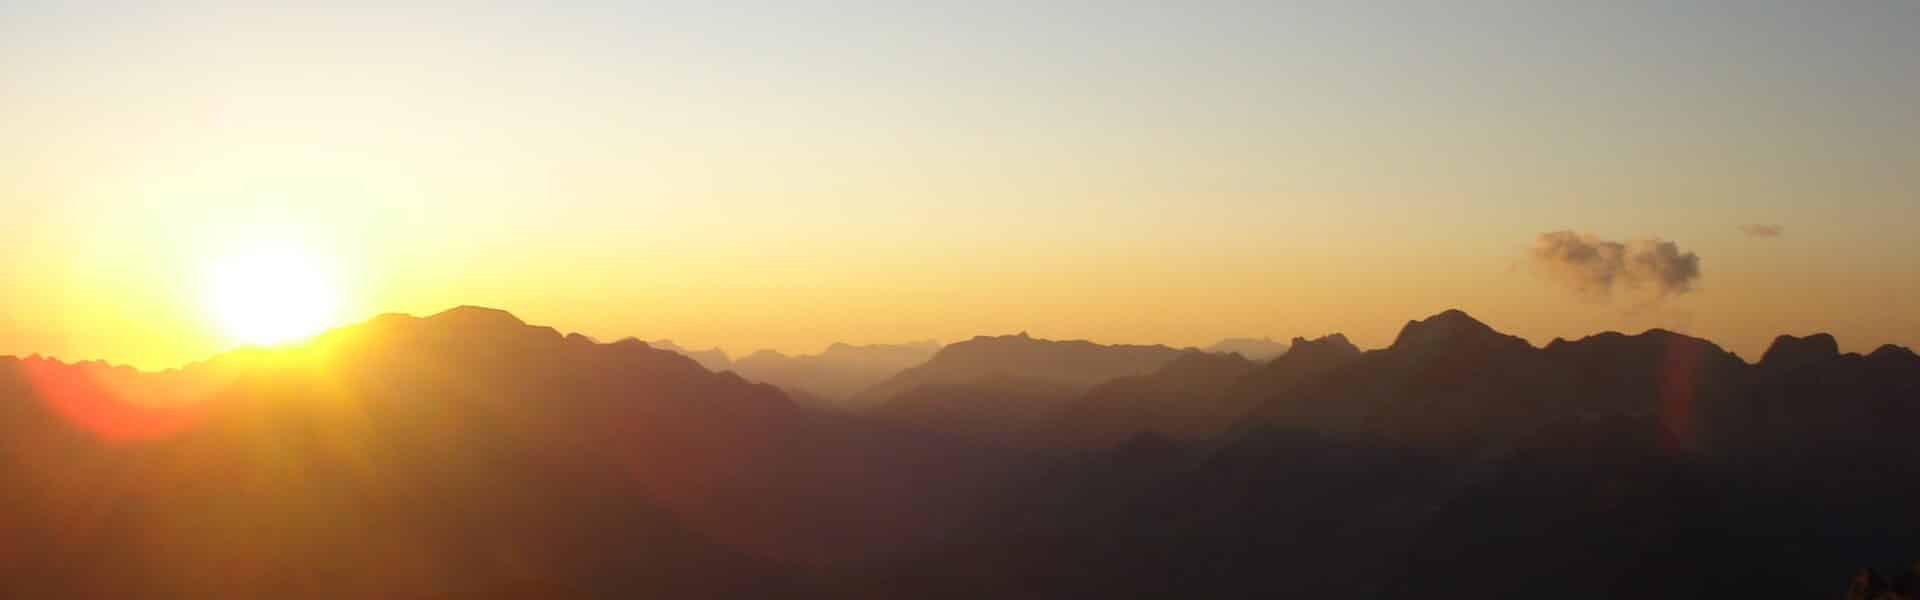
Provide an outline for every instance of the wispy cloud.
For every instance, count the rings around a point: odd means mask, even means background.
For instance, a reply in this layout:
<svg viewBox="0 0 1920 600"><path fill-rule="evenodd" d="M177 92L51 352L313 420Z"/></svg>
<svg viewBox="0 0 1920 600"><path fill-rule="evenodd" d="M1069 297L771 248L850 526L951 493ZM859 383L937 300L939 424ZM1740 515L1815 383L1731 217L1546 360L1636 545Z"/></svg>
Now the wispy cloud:
<svg viewBox="0 0 1920 600"><path fill-rule="evenodd" d="M1742 232L1751 237L1770 238L1780 237L1785 234L1783 225L1756 224L1749 224L1739 227Z"/></svg>
<svg viewBox="0 0 1920 600"><path fill-rule="evenodd" d="M1530 253L1533 265L1542 273L1575 292L1592 298L1607 299L1620 290L1651 292L1654 300L1691 291L1693 282L1701 276L1699 257L1694 253L1681 251L1674 242L1655 239L1644 239L1622 242L1603 240L1591 235L1564 230L1539 234Z"/></svg>

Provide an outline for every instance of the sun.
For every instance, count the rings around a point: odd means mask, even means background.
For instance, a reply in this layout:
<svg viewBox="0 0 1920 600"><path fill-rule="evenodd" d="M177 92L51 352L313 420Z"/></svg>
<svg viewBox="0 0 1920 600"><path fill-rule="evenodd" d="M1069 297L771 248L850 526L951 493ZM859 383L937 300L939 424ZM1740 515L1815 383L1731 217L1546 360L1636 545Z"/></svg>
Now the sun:
<svg viewBox="0 0 1920 600"><path fill-rule="evenodd" d="M275 345L307 338L336 323L340 293L330 273L311 255L292 248L266 247L229 255L211 265L206 293L206 308L228 337L236 342L253 345Z"/></svg>

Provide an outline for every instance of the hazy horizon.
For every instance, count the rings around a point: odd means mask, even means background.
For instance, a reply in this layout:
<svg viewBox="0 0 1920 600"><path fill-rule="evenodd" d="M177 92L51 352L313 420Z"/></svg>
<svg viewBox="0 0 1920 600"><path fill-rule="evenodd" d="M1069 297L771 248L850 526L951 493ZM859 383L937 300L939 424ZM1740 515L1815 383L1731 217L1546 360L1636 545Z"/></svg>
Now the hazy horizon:
<svg viewBox="0 0 1920 600"><path fill-rule="evenodd" d="M532 327L549 328L559 335L583 335L599 344L611 344L630 339L638 340L652 347L696 358L695 354L716 350L723 352L729 360L736 361L758 352L773 351L786 358L823 356L832 345L847 344L857 348L927 346L937 349L972 340L1023 337L1045 342L1090 342L1099 346L1154 346L1183 351L1197 350L1226 355L1232 351L1208 349L1214 344L1236 340L1263 339L1274 342L1309 340L1335 335L1351 338L1346 332L1335 331L1284 337L1274 336L1230 337L1217 339L1207 343L1177 344L1149 341L1118 341L1041 335L1029 330L983 333L950 340L931 339L878 341L857 343L836 341L812 350L791 352L768 348L736 349L689 343L680 340L636 335L596 335L524 318L509 309L466 304L420 313L387 312L367 318L335 324L315 334L273 343L244 343L179 364L155 367L115 361L97 357L67 356L43 352L0 355L18 357L37 356L66 363L101 362L148 372L167 371L202 363L233 351L262 350L277 352L305 347L315 336L375 322L379 317L396 315L419 319L471 309L504 312ZM1673 329L1660 327L1628 331L1606 330L1544 340L1531 339L1506 330L1499 322L1482 322L1498 332L1520 338L1533 348L1544 348L1554 339L1577 341L1608 333L1635 335ZM1781 332L1751 353L1743 352L1709 338L1702 338L1750 364L1758 364L1764 351L1778 345L1782 338L1792 340L1830 332ZM1391 328L1392 332L1380 344L1355 343L1359 351L1387 350L1406 328L1447 312L1458 311L1474 318L1469 311L1447 309L1405 319ZM1860 355L1888 346L1913 350L1912 346L1891 342L1862 343L1836 339L1841 352ZM1264 362L1270 358L1256 358L1254 362ZM711 368L716 372L734 368Z"/></svg>
<svg viewBox="0 0 1920 600"><path fill-rule="evenodd" d="M1032 7L1006 3L847 7L827 4L467 7L446 2L291 8L218 1L157 6L79 2L6 2L0 15L0 240L0 354L47 354L165 368L241 344L218 290L236 258L287 255L317 304L295 330L341 325L390 311L422 315L462 303L506 308L528 320L603 338L673 339L688 347L812 353L835 341L860 344L1026 332L1046 338L1200 346L1228 337L1347 335L1364 348L1385 345L1403 321L1455 307L1532 341L1662 327L1709 339L1752 359L1779 333L1833 332L1847 351L1920 343L1920 184L1919 6L1909 3L1512 6L1499 3L1410 3L1393 10L1328 4ZM1692 270L1634 274L1635 261L1567 268L1536 253L1543 234L1563 231L1630 252L1645 240L1668 240Z"/></svg>

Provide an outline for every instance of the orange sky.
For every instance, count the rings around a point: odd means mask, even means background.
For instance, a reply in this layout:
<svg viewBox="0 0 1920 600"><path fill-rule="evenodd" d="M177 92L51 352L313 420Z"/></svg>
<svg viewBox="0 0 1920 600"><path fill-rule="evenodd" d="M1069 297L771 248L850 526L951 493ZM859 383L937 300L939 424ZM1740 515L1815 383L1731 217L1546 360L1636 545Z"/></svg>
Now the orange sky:
<svg viewBox="0 0 1920 600"><path fill-rule="evenodd" d="M813 352L833 341L953 340L1023 330L1045 337L1199 345L1224 337L1348 334L1363 347L1386 344L1402 322L1455 306L1531 341L1661 325L1714 339L1753 360L1774 334L1833 331L1847 350L1920 342L1920 248L1909 228L1920 220L1920 128L1915 37L1895 26L1912 13L1804 16L1756 6L1737 16L1624 7L1545 11L1466 5L1451 19L1390 18L1367 11L1211 6L1040 14L992 4L851 14L793 6L738 12L700 6L577 6L538 12L422 6L286 9L217 2L185 8L21 2L0 9L0 305L0 354L43 353L166 368L237 344L209 299L213 265L289 246L331 274L332 323L474 303L510 309L527 320L602 337L672 338L688 346ZM1653 304L1577 297L1534 273L1526 257L1536 234L1563 229L1615 240L1666 238L1701 258L1693 291ZM1782 225L1782 237L1749 237L1740 226Z"/></svg>

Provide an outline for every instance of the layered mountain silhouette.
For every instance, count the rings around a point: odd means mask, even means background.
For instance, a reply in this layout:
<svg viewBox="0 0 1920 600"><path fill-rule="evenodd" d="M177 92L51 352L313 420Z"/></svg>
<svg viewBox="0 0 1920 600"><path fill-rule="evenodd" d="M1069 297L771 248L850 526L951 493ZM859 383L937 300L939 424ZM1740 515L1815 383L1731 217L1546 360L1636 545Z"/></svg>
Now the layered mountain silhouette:
<svg viewBox="0 0 1920 600"><path fill-rule="evenodd" d="M793 393L632 338L608 344L524 323L505 311L464 306L425 318L388 314L291 347L235 351L165 373L47 359L0 357L0 597L803 597L840 598L1381 597L1803 597L1892 590L1906 579L1853 576L1862 565L1910 565L1919 534L1920 356L1896 346L1847 355L1829 335L1783 336L1755 363L1677 332L1607 333L1535 347L1454 310L1407 323L1390 347L1363 351L1338 334L1294 341L1277 358L1012 336L977 338L951 345L828 408L795 401Z"/></svg>
<svg viewBox="0 0 1920 600"><path fill-rule="evenodd" d="M710 371L719 372L731 370L735 368L733 359L723 350L717 347L704 350L695 350L683 347L668 338L645 343L652 347L670 351L686 356ZM637 340L638 338L627 338Z"/></svg>
<svg viewBox="0 0 1920 600"><path fill-rule="evenodd" d="M842 343L832 344L819 354L790 356L770 350L762 350L743 357L733 363L731 368L750 380L772 384L830 407L841 407L853 396L906 369L924 363L940 350L940 345L932 340L899 344L854 345Z"/></svg>
<svg viewBox="0 0 1920 600"><path fill-rule="evenodd" d="M1181 355L1181 351L1166 346L1104 345L1081 340L1065 341L1034 339L1023 332L1017 335L975 338L946 346L925 363L903 370L854 397L851 404L886 419L937 431L982 437L1020 437L1058 415L1073 400L1092 387L1112 378L1153 372Z"/></svg>
<svg viewBox="0 0 1920 600"><path fill-rule="evenodd" d="M1227 393L1232 386L1262 366L1236 353L1224 354L1188 351L1150 374L1120 377L1095 386L1054 415L1048 434L1053 442L1082 447L1111 446L1144 432L1185 440L1205 439L1224 430L1250 408L1231 402Z"/></svg>
<svg viewBox="0 0 1920 600"><path fill-rule="evenodd" d="M800 403L825 408L841 408L852 397L900 371L924 363L940 349L938 342L922 341L893 344L856 345L835 342L818 354L789 355L773 350L759 350L735 359L719 348L696 350L683 347L670 340L663 339L647 343L653 347L671 351L690 357L711 372L732 371L750 380L779 387Z"/></svg>
<svg viewBox="0 0 1920 600"><path fill-rule="evenodd" d="M1268 338L1235 337L1224 339L1201 349L1205 352L1219 354L1238 354L1249 360L1262 362L1270 360L1286 352L1290 348L1288 344Z"/></svg>
<svg viewBox="0 0 1920 600"><path fill-rule="evenodd" d="M1182 354L1179 350L1159 345L1102 345L1083 340L1058 341L1033 338L1023 333L994 337L982 336L943 347L926 363L905 370L864 391L854 399L858 405L879 406L916 387L931 384L968 384L987 377L1009 376L1049 382L1072 388L1084 389L1116 377L1150 373Z"/></svg>

